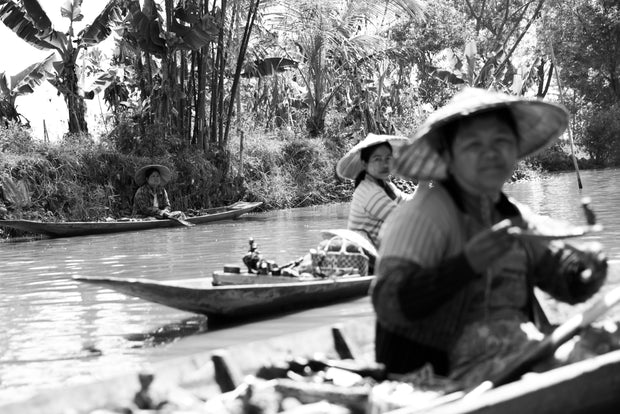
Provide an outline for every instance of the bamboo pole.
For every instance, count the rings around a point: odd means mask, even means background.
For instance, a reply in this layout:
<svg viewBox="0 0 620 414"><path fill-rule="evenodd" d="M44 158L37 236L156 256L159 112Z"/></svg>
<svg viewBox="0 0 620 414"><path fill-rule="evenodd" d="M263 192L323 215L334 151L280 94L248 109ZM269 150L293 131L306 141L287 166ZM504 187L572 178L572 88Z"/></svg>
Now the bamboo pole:
<svg viewBox="0 0 620 414"><path fill-rule="evenodd" d="M244 131L240 130L240 137L239 156L239 160L238 177L243 178L244 174L243 163L244 140Z"/></svg>
<svg viewBox="0 0 620 414"><path fill-rule="evenodd" d="M579 170L574 150L574 143L572 131L572 127L573 123L569 120L568 133L571 152L571 156L576 173L578 184L578 188L581 189L583 188ZM561 104L565 104L564 103L563 89L559 73L559 66L558 66L555 58L553 46L551 41L549 41L549 45L551 58L555 69L556 79L558 86Z"/></svg>
<svg viewBox="0 0 620 414"><path fill-rule="evenodd" d="M46 126L46 122L44 118L43 120L43 133L44 141L45 143L49 143L49 137L48 132Z"/></svg>

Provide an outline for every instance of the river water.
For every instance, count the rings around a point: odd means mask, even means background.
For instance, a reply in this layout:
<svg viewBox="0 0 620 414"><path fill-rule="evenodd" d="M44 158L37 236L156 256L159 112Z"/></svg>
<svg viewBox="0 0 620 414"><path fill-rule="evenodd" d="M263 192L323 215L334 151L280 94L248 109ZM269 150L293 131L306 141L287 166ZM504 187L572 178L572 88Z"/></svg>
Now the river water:
<svg viewBox="0 0 620 414"><path fill-rule="evenodd" d="M140 232L22 242L0 243L0 386L0 403L45 389L92 380L133 370L147 363L188 352L187 347L179 347L191 334L194 341L199 334L214 347L233 340L239 341L254 339L263 335L282 334L309 324L328 324L335 321L372 314L368 298L295 314L275 317L267 321L233 328L215 333L208 330L206 318L158 305L72 280L72 276L111 276L168 280L196 277L207 278L225 264L239 264L248 247L248 237L254 237L263 255L281 264L297 258L319 243L321 229L346 227L348 204L324 206L245 215L238 220L186 228L159 229ZM620 283L620 275L616 275L620 259L620 190L620 170L581 171L582 190L578 188L576 175L572 173L555 174L545 179L507 185L508 193L537 211L577 223L586 223L580 205L581 196L589 196L600 223L605 226L604 231L583 238L603 242L613 270L605 289ZM560 320L571 311L552 304L547 309ZM614 314L620 316L620 307Z"/></svg>

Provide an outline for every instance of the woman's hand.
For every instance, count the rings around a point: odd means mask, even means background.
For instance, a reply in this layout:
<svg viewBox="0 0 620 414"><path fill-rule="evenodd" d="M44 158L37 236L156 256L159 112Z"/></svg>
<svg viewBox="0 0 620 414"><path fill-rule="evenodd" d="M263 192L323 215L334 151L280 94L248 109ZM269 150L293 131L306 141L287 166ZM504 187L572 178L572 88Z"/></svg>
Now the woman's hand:
<svg viewBox="0 0 620 414"><path fill-rule="evenodd" d="M589 291L597 291L604 282L607 275L607 267L608 267L606 254L603 252L603 248L601 244L597 242L582 243L578 248L575 248L579 253L581 264L579 267L579 282Z"/></svg>
<svg viewBox="0 0 620 414"><path fill-rule="evenodd" d="M508 218L483 231L477 234L466 243L464 250L464 254L473 270L477 273L483 272L509 251L515 239L507 231L513 224Z"/></svg>
<svg viewBox="0 0 620 414"><path fill-rule="evenodd" d="M168 218L170 216L170 212L167 210L161 210L160 213L161 217L166 218Z"/></svg>

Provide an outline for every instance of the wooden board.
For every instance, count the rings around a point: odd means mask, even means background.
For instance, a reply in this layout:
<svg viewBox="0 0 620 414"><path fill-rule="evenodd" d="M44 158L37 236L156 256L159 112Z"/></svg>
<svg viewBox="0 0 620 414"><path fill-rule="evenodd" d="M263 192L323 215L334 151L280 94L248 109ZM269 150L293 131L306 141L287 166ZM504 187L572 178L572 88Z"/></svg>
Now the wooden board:
<svg viewBox="0 0 620 414"><path fill-rule="evenodd" d="M230 273L222 271L215 271L213 273L212 286L218 286L249 285L266 284L295 283L304 282L315 282L329 280L329 279L310 276L304 277L285 276L273 275L261 275L244 272L240 273ZM354 278L358 278L359 274L357 275L348 275L338 276L337 279Z"/></svg>

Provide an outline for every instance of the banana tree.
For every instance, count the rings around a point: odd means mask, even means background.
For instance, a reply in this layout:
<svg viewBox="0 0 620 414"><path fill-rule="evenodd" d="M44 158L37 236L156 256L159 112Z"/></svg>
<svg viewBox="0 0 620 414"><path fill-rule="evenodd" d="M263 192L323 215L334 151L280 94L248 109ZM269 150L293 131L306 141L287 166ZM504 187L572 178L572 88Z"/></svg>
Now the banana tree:
<svg viewBox="0 0 620 414"><path fill-rule="evenodd" d="M134 80L141 92L141 102L149 102L148 109L140 121L142 131L149 124L157 124L163 126L158 130L164 135L170 133L189 138L192 124L200 132L194 133L203 137L206 99L204 91L206 80L210 75L206 71L206 61L210 45L217 41L221 23L221 10L214 5L211 12L206 11L208 1L198 0L164 0L162 9L152 0L139 1L135 0L124 0L125 8L129 10L128 22L123 31L119 46L122 56L116 57L129 66L131 71L136 74Z"/></svg>
<svg viewBox="0 0 620 414"><path fill-rule="evenodd" d="M60 8L61 16L69 20L69 27L66 33L54 29L51 21L37 0L22 0L18 2L10 0L0 0L0 20L19 37L37 49L55 51L60 57L60 62L54 62L55 76L47 80L63 95L67 106L69 117L68 124L70 133L87 133L88 129L85 117L86 108L83 95L78 82L78 69L76 63L81 51L99 43L109 36L113 25L122 21L124 17L124 13L117 0L110 0L97 17L83 30L76 35L74 31L74 24L82 21L83 17L80 6L83 0L66 0Z"/></svg>
<svg viewBox="0 0 620 414"><path fill-rule="evenodd" d="M7 75L4 71L0 73L0 117L8 121L13 121L21 123L22 115L19 114L15 106L17 97L33 93L35 88L42 84L46 80L54 76L54 70L53 65L57 59L55 54L51 53L41 62L32 64L26 67L18 73L12 76Z"/></svg>

